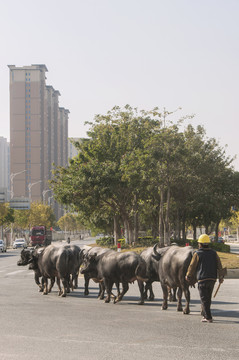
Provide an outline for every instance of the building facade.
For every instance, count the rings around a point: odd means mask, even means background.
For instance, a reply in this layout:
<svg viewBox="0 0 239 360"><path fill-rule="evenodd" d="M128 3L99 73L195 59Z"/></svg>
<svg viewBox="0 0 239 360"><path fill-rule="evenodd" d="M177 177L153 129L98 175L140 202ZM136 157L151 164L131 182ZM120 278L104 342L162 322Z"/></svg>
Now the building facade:
<svg viewBox="0 0 239 360"><path fill-rule="evenodd" d="M9 144L6 138L0 136L0 187L1 193L4 193L4 200L7 201L10 195L10 161L9 148Z"/></svg>
<svg viewBox="0 0 239 360"><path fill-rule="evenodd" d="M8 65L10 72L10 172L14 179L12 186L14 197L29 197L30 201L43 201L47 202L52 195L49 189L49 181L52 176L53 162L55 166L67 166L68 161L68 122L69 110L59 107L59 100L60 92L52 87L46 84L46 77L47 67L43 64L36 64L36 65L17 67L14 65ZM59 217L57 204L54 204L55 211L57 218Z"/></svg>

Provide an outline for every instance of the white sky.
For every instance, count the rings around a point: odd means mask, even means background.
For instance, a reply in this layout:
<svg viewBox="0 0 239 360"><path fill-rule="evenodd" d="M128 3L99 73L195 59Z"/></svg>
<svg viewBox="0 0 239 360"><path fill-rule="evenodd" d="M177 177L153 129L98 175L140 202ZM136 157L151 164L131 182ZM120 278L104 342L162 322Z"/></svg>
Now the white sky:
<svg viewBox="0 0 239 360"><path fill-rule="evenodd" d="M0 124L0 135L9 139L9 73L8 64L19 66L35 64L45 64L48 70L46 83L60 91L59 105L69 109L69 137L85 137L87 129L83 122L92 120L95 114L104 114L115 105L123 106L129 104L133 107L148 110L157 106L161 109L165 108L169 111L182 107L178 115L195 114L195 118L190 121L194 126L203 125L209 137L215 137L223 147L228 143L227 154L233 156L238 154L239 112L238 90L239 82L239 0L50 0L10 0L0 0L0 55ZM239 172L239 155L234 165Z"/></svg>

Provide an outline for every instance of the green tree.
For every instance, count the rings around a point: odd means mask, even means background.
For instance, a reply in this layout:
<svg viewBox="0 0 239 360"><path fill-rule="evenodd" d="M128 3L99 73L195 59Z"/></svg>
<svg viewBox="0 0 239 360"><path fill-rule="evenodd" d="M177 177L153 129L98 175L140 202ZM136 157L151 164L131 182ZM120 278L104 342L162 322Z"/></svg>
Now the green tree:
<svg viewBox="0 0 239 360"><path fill-rule="evenodd" d="M30 210L15 210L14 213L14 227L22 229L24 229L24 230L29 228L29 222Z"/></svg>
<svg viewBox="0 0 239 360"><path fill-rule="evenodd" d="M29 221L28 225L29 227L43 225L41 226L45 226L48 228L54 226L55 222L55 217L53 212L50 206L42 204L43 203L37 202L33 202L31 203Z"/></svg>
<svg viewBox="0 0 239 360"><path fill-rule="evenodd" d="M14 210L10 208L8 203L0 203L0 226L2 230L2 231L1 235L3 239L3 229L7 226L14 222Z"/></svg>
<svg viewBox="0 0 239 360"><path fill-rule="evenodd" d="M158 129L161 125L160 119L160 113L140 111L127 106L123 110L118 107L114 108L105 115L97 115L88 134L90 139L82 144L79 144L79 154L78 158L71 161L70 167L65 169L60 168L55 171L55 176L51 184L55 195L58 201L67 204L74 204L76 210L87 215L88 219L93 222L96 219L103 219L107 213L110 219L112 218L119 237L120 221L127 231L128 239L130 243L137 238L137 220L138 206L141 194L141 180L140 169L136 167L136 162L138 151L143 151L145 139Z"/></svg>

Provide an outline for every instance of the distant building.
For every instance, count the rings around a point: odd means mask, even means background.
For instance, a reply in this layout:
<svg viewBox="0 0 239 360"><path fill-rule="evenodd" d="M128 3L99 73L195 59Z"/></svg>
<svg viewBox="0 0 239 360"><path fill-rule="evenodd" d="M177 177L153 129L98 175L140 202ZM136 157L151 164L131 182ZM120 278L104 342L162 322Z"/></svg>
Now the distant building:
<svg viewBox="0 0 239 360"><path fill-rule="evenodd" d="M52 196L50 191L46 193L49 188L48 181L52 177L51 172L53 168L53 162L57 166L66 166L68 162L68 122L69 110L59 106L59 100L60 92L52 87L46 84L46 77L47 67L43 64L36 64L36 65L17 67L14 65L8 65L10 72L10 170L11 174L21 173L14 177L13 185L14 197L30 197L30 201L42 201L44 196L45 201ZM55 202L54 206L56 217L61 216L61 210Z"/></svg>
<svg viewBox="0 0 239 360"><path fill-rule="evenodd" d="M8 143L6 138L0 136L0 187L1 191L5 193L5 200L6 202L9 197L10 187L10 164L9 147L9 143Z"/></svg>
<svg viewBox="0 0 239 360"><path fill-rule="evenodd" d="M84 140L81 138L69 138L68 141L68 158L71 159L76 156L78 155L78 149L74 146L73 142L78 142L80 143Z"/></svg>

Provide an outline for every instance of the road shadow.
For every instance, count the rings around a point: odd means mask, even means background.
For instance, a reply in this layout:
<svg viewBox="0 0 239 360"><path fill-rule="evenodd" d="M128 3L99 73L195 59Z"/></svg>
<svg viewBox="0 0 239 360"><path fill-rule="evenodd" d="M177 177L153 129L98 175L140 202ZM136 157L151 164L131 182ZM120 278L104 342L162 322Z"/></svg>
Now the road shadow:
<svg viewBox="0 0 239 360"><path fill-rule="evenodd" d="M15 254L1 253L0 258L2 257L3 258L12 257L17 256Z"/></svg>

